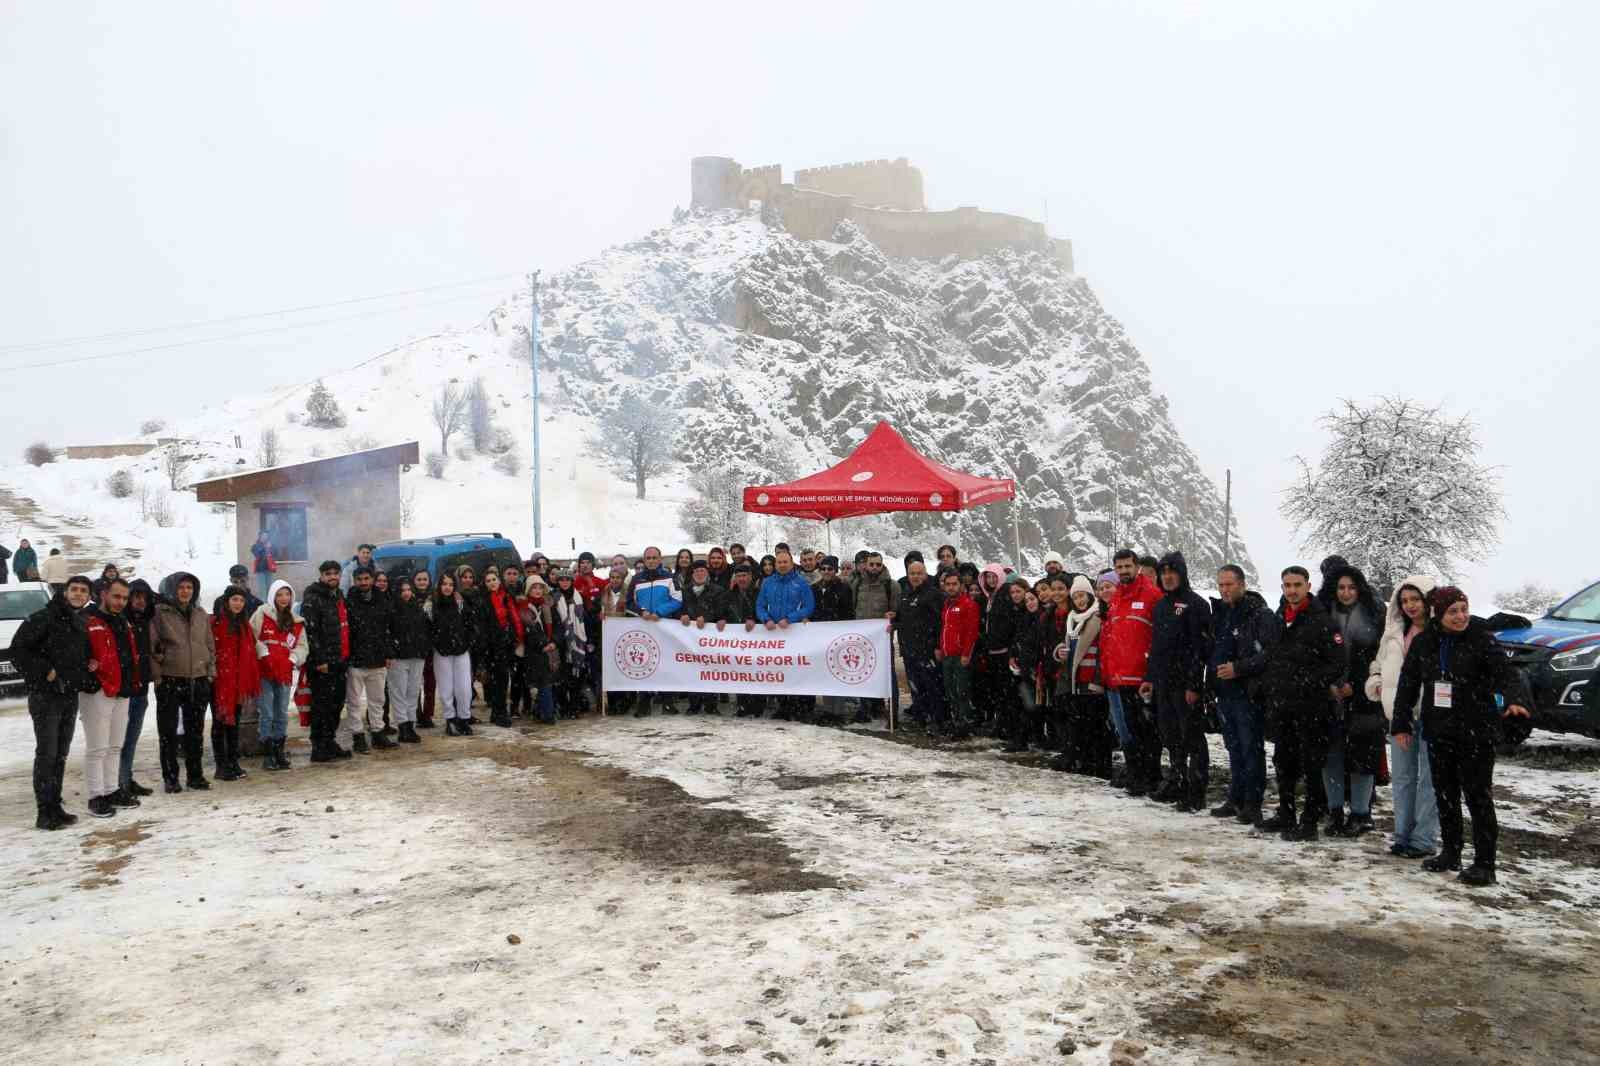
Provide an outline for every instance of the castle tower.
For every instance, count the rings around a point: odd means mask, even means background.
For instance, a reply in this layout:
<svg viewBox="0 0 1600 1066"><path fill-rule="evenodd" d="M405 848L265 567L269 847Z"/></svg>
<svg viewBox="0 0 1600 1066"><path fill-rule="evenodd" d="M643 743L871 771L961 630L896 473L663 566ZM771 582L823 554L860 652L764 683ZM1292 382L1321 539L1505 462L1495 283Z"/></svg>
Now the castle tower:
<svg viewBox="0 0 1600 1066"><path fill-rule="evenodd" d="M726 157L702 156L691 159L691 207L712 210L732 208L737 205L742 168L734 159Z"/></svg>

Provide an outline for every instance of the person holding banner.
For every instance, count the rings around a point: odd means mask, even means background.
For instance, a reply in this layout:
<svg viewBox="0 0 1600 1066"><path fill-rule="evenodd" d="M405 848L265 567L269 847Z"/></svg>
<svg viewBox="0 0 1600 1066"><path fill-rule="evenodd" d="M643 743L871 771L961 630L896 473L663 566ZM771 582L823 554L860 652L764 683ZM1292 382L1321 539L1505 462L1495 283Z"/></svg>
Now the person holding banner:
<svg viewBox="0 0 1600 1066"><path fill-rule="evenodd" d="M754 582L755 566L747 559L734 566L730 589L723 600L723 612L717 623L717 629L722 632L728 623L742 624L746 632L753 631L757 620L756 610L757 592ZM740 693L737 697L737 717L762 718L766 708L766 696L756 693Z"/></svg>
<svg viewBox="0 0 1600 1066"><path fill-rule="evenodd" d="M791 625L808 621L815 610L815 599L812 588L797 568L787 546L780 545L774 556L774 573L762 582L756 605L757 618L769 630L787 628ZM814 705L814 698L808 695L780 696L778 717L784 720L805 719Z"/></svg>
<svg viewBox="0 0 1600 1066"><path fill-rule="evenodd" d="M725 613L727 592L712 580L708 560L696 560L691 564L689 581L683 589L683 610L679 616L684 627L691 625L703 629L708 621L714 624L722 620ZM686 714L691 715L703 713L717 714L716 705L717 699L713 694L690 693Z"/></svg>
<svg viewBox="0 0 1600 1066"><path fill-rule="evenodd" d="M683 606L682 591L672 572L663 565L660 547L647 546L642 555L642 568L632 579L627 600L630 612L647 621L653 622L679 615ZM638 696L638 703L633 716L639 718L650 716L654 693L641 692ZM666 694L662 694L664 713L675 713Z"/></svg>

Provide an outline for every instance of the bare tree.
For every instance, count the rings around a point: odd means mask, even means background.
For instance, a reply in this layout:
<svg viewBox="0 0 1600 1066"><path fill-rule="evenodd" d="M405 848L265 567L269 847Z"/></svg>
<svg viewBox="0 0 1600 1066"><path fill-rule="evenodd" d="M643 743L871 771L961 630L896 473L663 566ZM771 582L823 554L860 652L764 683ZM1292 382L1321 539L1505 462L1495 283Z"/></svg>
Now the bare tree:
<svg viewBox="0 0 1600 1066"><path fill-rule="evenodd" d="M280 459L279 438L277 429L269 426L262 429L259 438L257 456L259 464L265 468L276 467Z"/></svg>
<svg viewBox="0 0 1600 1066"><path fill-rule="evenodd" d="M618 475L633 480L637 499L645 499L648 479L666 471L671 465L675 434L670 425L671 414L651 407L634 391L624 395L619 405L602 416L595 444L602 457Z"/></svg>
<svg viewBox="0 0 1600 1066"><path fill-rule="evenodd" d="M1337 552L1364 570L1375 586L1386 591L1409 573L1434 573L1453 580L1458 561L1480 561L1498 541L1498 525L1504 514L1497 469L1479 464L1475 426L1468 417L1455 418L1411 400L1384 397L1365 407L1349 400L1321 419L1333 437L1315 467L1298 457L1302 477L1286 490L1280 512L1295 525L1305 547Z"/></svg>
<svg viewBox="0 0 1600 1066"><path fill-rule="evenodd" d="M169 478L169 486L175 492L180 489L182 480L191 462L190 457L184 454L181 443L175 442L168 446L163 455L162 468Z"/></svg>
<svg viewBox="0 0 1600 1066"><path fill-rule="evenodd" d="M468 412L468 430L475 450L481 454L492 450L494 431L493 413L488 392L481 376L474 379L466 392Z"/></svg>
<svg viewBox="0 0 1600 1066"><path fill-rule="evenodd" d="M23 456L25 461L32 466L39 467L55 461L55 452L48 444L42 441L38 441L29 445L24 449Z"/></svg>
<svg viewBox="0 0 1600 1066"><path fill-rule="evenodd" d="M744 540L747 536L747 515L743 508L743 479L734 470L699 470L691 477L689 485L694 494L679 507L679 522L689 534L692 540L723 544Z"/></svg>
<svg viewBox="0 0 1600 1066"><path fill-rule="evenodd" d="M454 382L448 382L443 385L433 401L432 408L433 421L441 436L441 452L448 454L449 449L448 444L450 438L465 425L467 414L467 397Z"/></svg>
<svg viewBox="0 0 1600 1066"><path fill-rule="evenodd" d="M416 516L416 491L412 489L403 492L400 497L400 511L402 534L409 534L414 532L414 524Z"/></svg>

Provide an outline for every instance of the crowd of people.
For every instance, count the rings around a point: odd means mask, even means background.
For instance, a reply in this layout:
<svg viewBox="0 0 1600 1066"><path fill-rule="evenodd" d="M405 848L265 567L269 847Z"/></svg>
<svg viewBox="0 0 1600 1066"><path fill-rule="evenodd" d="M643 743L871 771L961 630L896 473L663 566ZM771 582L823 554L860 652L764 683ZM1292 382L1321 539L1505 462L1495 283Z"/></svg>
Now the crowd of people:
<svg viewBox="0 0 1600 1066"><path fill-rule="evenodd" d="M1003 740L1008 751L1044 750L1055 770L1100 778L1124 792L1300 841L1369 834L1376 787L1392 778L1395 828L1390 852L1476 885L1495 881L1496 823L1490 790L1500 718L1529 713L1526 686L1460 591L1421 575L1403 580L1383 604L1360 570L1336 555L1324 561L1316 591L1305 567L1283 569L1276 609L1232 563L1215 572L1216 599L1196 594L1182 553L1156 558L1121 549L1103 574L1072 573L1054 552L1033 582L999 564L963 562L952 544L904 556L904 577L891 578L879 552L860 551L850 560L781 544L758 561L739 544L666 558L653 546L636 558L582 554L569 571L538 555L519 566L384 572L365 543L347 561L328 560L301 594L240 564L207 613L197 576L180 571L154 589L107 566L97 581L74 575L19 630L11 649L27 684L37 743L34 777L39 829L59 829L77 820L61 804L62 776L77 719L83 721L89 814L105 818L153 793L133 778L134 754L153 687L165 792L208 789L201 742L208 708L216 778L241 779L240 715L254 706L264 771L288 771L287 718L292 705L309 727L311 763L330 763L418 742L441 716L445 736L472 736L477 704L501 727L524 715L547 724L593 711L634 714L719 714L722 700L707 694L605 692L599 658L601 628L622 616L657 624L778 629L820 621L881 619L894 632L911 699L905 715L914 727L958 742L980 733ZM884 701L809 695L734 696L736 715L835 725L875 720ZM1229 762L1228 793L1208 809L1209 733L1221 733ZM1276 808L1267 810L1265 741L1274 742ZM1473 819L1474 861L1463 871L1463 797Z"/></svg>

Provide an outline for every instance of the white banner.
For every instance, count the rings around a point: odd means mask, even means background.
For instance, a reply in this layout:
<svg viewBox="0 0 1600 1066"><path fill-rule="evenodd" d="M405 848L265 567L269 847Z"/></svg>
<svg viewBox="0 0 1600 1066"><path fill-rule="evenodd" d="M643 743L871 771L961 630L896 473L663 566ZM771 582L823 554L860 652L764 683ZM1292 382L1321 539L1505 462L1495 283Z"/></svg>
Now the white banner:
<svg viewBox="0 0 1600 1066"><path fill-rule="evenodd" d="M884 619L843 622L802 623L771 631L760 625L747 632L742 624L729 624L720 632L710 623L702 629L670 619L653 622L635 618L607 618L603 630L603 681L607 691L689 692L851 696L889 698L891 676L889 627Z"/></svg>

